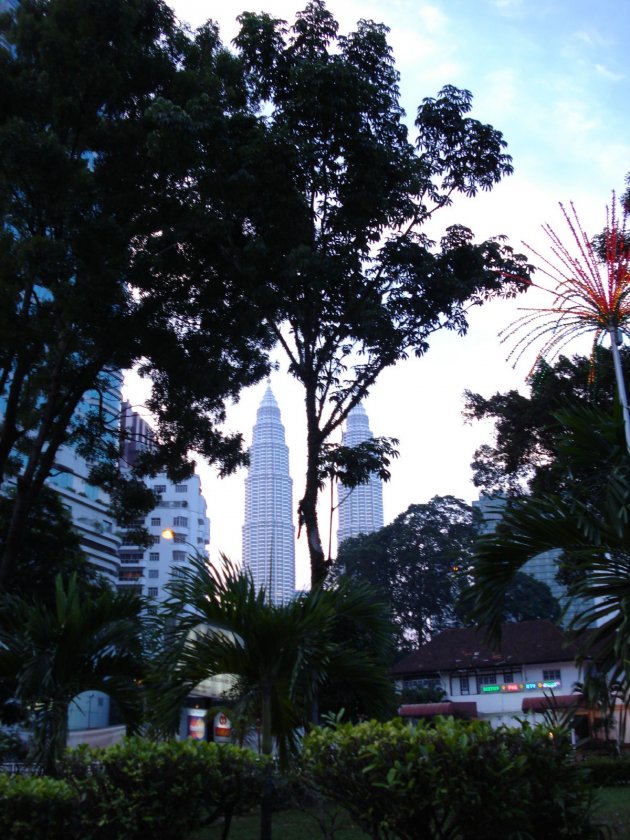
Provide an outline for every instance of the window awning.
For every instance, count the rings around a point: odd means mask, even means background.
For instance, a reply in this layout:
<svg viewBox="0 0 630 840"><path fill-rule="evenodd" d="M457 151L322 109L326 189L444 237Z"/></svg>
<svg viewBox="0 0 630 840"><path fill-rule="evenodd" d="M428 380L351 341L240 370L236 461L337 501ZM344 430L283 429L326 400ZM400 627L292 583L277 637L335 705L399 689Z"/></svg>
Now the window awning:
<svg viewBox="0 0 630 840"><path fill-rule="evenodd" d="M450 716L469 719L477 717L477 702L465 702L443 701L445 702L418 704L410 704L402 705L397 712L402 717L431 718L438 716Z"/></svg>
<svg viewBox="0 0 630 840"><path fill-rule="evenodd" d="M569 708L573 706L577 708L584 708L583 697L579 694L573 694L571 695L564 695L529 697L524 698L522 704L522 711L543 712L549 709L558 708Z"/></svg>

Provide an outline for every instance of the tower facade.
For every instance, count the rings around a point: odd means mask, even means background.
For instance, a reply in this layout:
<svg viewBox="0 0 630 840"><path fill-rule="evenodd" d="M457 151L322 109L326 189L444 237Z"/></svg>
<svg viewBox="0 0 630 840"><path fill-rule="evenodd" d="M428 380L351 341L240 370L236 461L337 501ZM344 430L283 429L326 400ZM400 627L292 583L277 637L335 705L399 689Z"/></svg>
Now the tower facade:
<svg viewBox="0 0 630 840"><path fill-rule="evenodd" d="M377 531L384 526L383 507L382 480L373 473L367 483L352 489L345 487L341 482L338 486L338 511L339 521L337 537L338 545L348 538ZM349 447L354 447L373 437L369 424L369 419L363 406L359 404L349 413L342 443Z"/></svg>
<svg viewBox="0 0 630 840"><path fill-rule="evenodd" d="M249 570L257 587L266 591L272 603L279 604L286 603L295 596L295 536L292 512L292 482L289 472L289 455L279 408L269 384L257 412L257 418L253 431L249 471L245 483L245 517L243 529L243 566Z"/></svg>

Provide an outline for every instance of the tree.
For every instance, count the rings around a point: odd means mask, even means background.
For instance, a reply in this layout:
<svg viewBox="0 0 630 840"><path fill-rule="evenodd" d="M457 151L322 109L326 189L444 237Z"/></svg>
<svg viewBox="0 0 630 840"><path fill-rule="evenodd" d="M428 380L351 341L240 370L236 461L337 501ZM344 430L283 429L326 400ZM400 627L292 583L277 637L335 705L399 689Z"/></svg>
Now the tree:
<svg viewBox="0 0 630 840"><path fill-rule="evenodd" d="M528 379L529 397L515 391L495 394L489 398L467 391L465 416L468 421L490 419L495 421L495 441L493 446L483 445L475 453L472 465L474 484L487 494L519 495L525 492L562 492L567 474L556 462L556 449L566 429L557 416L558 412L583 405L599 406L603 409L612 408L615 400L613 363L610 350L599 346L592 360L576 354L570 358L561 355L553 365L540 361ZM630 362L630 350L623 349L622 357L626 365ZM599 465L592 463L581 468L590 474Z"/></svg>
<svg viewBox="0 0 630 840"><path fill-rule="evenodd" d="M598 466L590 481L566 483L568 489L561 495L549 493L515 499L507 508L494 533L484 535L478 541L471 570L475 580L468 597L474 602L474 617L497 636L504 594L514 575L536 554L549 549L561 549L560 566L570 595L585 599L586 605L570 626L580 635L584 655L595 657L601 670L625 684L628 680L627 664L630 660L627 629L630 612L630 537L628 512L630 507L630 461L625 444L623 421L618 406L612 415L587 407L560 416L566 434L559 440L556 455L567 476L586 473L587 466L596 462Z"/></svg>
<svg viewBox="0 0 630 840"><path fill-rule="evenodd" d="M546 619L554 623L558 621L561 611L559 602L553 595L548 585L523 572L518 572L514 576L505 593L502 619L502 623Z"/></svg>
<svg viewBox="0 0 630 840"><path fill-rule="evenodd" d="M66 583L57 575L55 587L55 604L49 606L22 596L5 594L0 601L0 690L2 694L13 693L14 698L29 708L34 718L35 759L47 773L54 774L67 740L67 725L69 705L78 694L91 690L102 690L115 701L127 726L140 723L141 705L139 682L143 674L141 608L140 599L131 593L118 594L105 587L98 593L81 593L75 574Z"/></svg>
<svg viewBox="0 0 630 840"><path fill-rule="evenodd" d="M271 756L273 736L277 739L281 760L297 745L298 727L308 724L319 690L329 682L350 684L362 698L366 714L376 714L387 709L392 689L387 674L383 650L388 641L388 627L383 608L367 588L342 586L333 590L315 589L284 605L276 606L269 603L263 590L257 591L250 576L224 558L221 568L215 569L197 557L171 585L172 597L168 620L177 622L158 670L156 705L167 721L191 689L211 675L232 673L237 679L237 689L244 705L258 704L262 726L262 753ZM271 837L271 781L269 777L262 804L261 839ZM340 627L348 631L352 627L360 629L371 641L362 651L352 645L353 632L338 633Z"/></svg>
<svg viewBox="0 0 630 840"><path fill-rule="evenodd" d="M58 493L45 486L29 512L24 533L18 551L16 573L13 578L12 592L42 602L54 602L55 578L60 573L65 579L74 573L80 585L87 586L96 584L95 572L89 565L82 550L70 516L63 506ZM10 496L0 496L0 541L1 545L11 516L12 500Z"/></svg>
<svg viewBox="0 0 630 840"><path fill-rule="evenodd" d="M528 274L525 260L498 238L474 245L472 231L456 225L449 228L436 248L420 228L458 192L470 196L490 188L513 169L500 132L469 117L471 93L448 85L434 98L425 98L418 111L416 148L409 142L399 101L398 81L385 26L361 19L354 34L339 36L337 23L321 0L312 0L291 26L267 15L241 14L241 30L234 42L245 66L251 99L266 120L265 148L258 152L260 204L251 212L261 254L277 255L277 271L256 296L256 305L287 357L290 372L304 386L307 452L305 485L299 505L299 525L306 532L314 586L325 578L329 565L322 547L317 516L318 476L322 447L342 425L351 409L366 396L383 370L410 354L421 356L428 350L430 336L440 328L466 333L468 308L496 295L510 295L525 285L509 278Z"/></svg>
<svg viewBox="0 0 630 840"><path fill-rule="evenodd" d="M154 383L149 407L158 418L158 450L145 458L145 469L181 469L190 448L228 472L243 460L240 435L223 436L216 427L224 418L224 401L265 374L268 330L249 306L250 292L273 268L271 261L252 249L253 232L247 207L258 162L249 153L265 126L251 114L238 61L222 48L216 28L208 24L192 35L178 27L171 11L161 0L24 0L1 19L9 49L0 48L0 214L0 398L3 420L0 430L0 482L11 476L17 485L0 561L0 587L10 586L26 522L63 443L75 447L95 463L95 478L110 488L118 481L116 418L108 396L117 372L136 364ZM150 497L138 500L150 508Z"/></svg>
<svg viewBox="0 0 630 840"><path fill-rule="evenodd" d="M455 606L458 596L468 584L468 572L477 531L472 508L459 499L448 496L432 498L427 504L412 505L389 525L372 534L348 539L340 546L335 574L347 576L352 582L365 581L372 585L389 605L395 630L395 643L398 650L416 647L440 631L460 622Z"/></svg>

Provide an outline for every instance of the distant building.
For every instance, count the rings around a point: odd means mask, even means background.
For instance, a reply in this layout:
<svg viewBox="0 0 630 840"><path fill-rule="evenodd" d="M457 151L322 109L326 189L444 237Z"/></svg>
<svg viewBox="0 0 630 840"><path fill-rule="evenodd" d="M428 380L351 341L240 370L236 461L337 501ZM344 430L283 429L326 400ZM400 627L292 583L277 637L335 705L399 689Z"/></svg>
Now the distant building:
<svg viewBox="0 0 630 840"><path fill-rule="evenodd" d="M337 536L338 545L348 538L377 531L384 526L382 480L374 473L367 483L352 489L346 488L340 483L338 487L338 512L339 522ZM349 413L343 437L343 445L350 447L354 447L373 437L366 412L363 406L359 404Z"/></svg>
<svg viewBox="0 0 630 840"><path fill-rule="evenodd" d="M243 529L243 564L251 573L256 586L266 591L272 603L281 604L289 601L295 596L295 534L292 512L292 482L289 471L289 455L279 409L269 384L257 412L257 418L253 431L249 470L245 483L245 515Z"/></svg>
<svg viewBox="0 0 630 840"><path fill-rule="evenodd" d="M163 473L151 479L150 487L160 497L157 506L145 517L138 520L137 525L146 527L153 543L147 549L124 541L119 550L120 568L117 587L122 590L131 588L156 601L164 600L169 595L165 587L168 582L182 573L190 558L198 553L208 557L207 549L210 539L210 522L207 516L207 503L202 493L200 478L196 474L182 482L174 483ZM152 445L153 435L149 425L125 403L123 407L123 432L122 461L132 467L138 454Z"/></svg>
<svg viewBox="0 0 630 840"><path fill-rule="evenodd" d="M562 610L561 622L564 626L568 626L574 617L591 605L586 599L569 597L567 588L557 580L560 554L560 550L550 550L541 553L532 558L523 565L521 571L548 586L552 594L558 601ZM480 511L482 518L482 530L486 533L492 532L502 517L507 500L503 497L488 497L481 495L478 501L473 502L473 507Z"/></svg>
<svg viewBox="0 0 630 840"><path fill-rule="evenodd" d="M418 687L441 687L446 695L441 703L406 704L398 712L406 718L430 718L438 714L488 720L492 726L515 725L526 715L534 722L541 722L543 713L551 704L561 707L575 706L579 714L587 715L589 711L580 705L581 696L574 693L574 684L583 678L575 662L579 647L562 630L546 620L502 624L500 645L490 646L486 641L483 628L456 628L443 631L417 650L407 655L392 669L391 674L399 689Z"/></svg>

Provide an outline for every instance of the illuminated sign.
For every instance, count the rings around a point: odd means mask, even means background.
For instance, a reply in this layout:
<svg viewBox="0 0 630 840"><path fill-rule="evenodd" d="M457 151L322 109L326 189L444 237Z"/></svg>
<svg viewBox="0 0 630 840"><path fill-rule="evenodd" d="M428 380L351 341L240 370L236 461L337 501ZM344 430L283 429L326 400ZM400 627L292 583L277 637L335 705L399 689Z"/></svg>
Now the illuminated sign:
<svg viewBox="0 0 630 840"><path fill-rule="evenodd" d="M481 686L481 692L484 693L495 693L500 691L501 687L498 685L485 685Z"/></svg>

